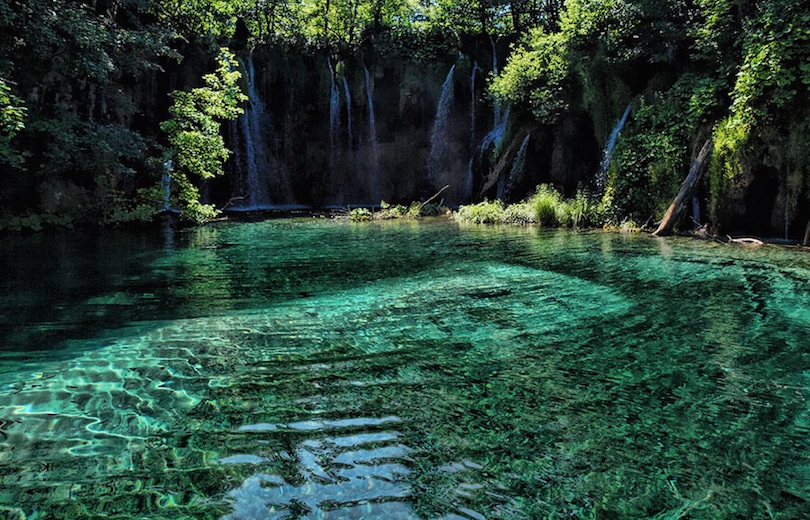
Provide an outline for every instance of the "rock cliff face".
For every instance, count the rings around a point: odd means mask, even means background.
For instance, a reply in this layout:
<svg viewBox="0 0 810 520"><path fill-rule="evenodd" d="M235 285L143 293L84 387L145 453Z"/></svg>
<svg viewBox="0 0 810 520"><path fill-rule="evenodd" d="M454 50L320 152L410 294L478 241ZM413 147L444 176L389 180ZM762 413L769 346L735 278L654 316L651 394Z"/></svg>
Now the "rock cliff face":
<svg viewBox="0 0 810 520"><path fill-rule="evenodd" d="M291 51L265 45L240 55L245 91L250 97L245 114L228 128L227 141L234 154L227 166L226 176L207 187L211 202L243 210L298 206L318 207L379 204L380 200L396 202L424 199L449 184L443 201L450 206L505 194L497 192L498 177L515 175L514 161L520 159L521 171L507 195L510 200L520 199L538 183L551 182L571 194L579 183L590 181L598 167L598 150L589 118L571 116L555 129L531 127L510 119L502 129L502 140L486 139L503 117L503 111L496 111L486 93L486 76L491 72L478 65L492 62L491 52L480 56L462 55L427 61L407 57L393 58L366 51L343 57Z"/></svg>

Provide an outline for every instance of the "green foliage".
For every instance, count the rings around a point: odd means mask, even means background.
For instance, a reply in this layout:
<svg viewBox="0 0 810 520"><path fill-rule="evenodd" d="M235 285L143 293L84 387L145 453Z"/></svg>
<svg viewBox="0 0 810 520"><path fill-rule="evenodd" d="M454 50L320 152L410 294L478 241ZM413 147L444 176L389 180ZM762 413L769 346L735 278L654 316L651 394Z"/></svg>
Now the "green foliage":
<svg viewBox="0 0 810 520"><path fill-rule="evenodd" d="M759 168L773 168L780 172L777 178L779 195L774 203L773 227L787 226L797 211L799 196L810 177L806 152L810 139L804 131L808 126L808 105L805 101L810 85L810 10L792 2L773 0L759 4L755 15L747 19L742 36L742 59L731 94L730 114L721 120L714 129L715 146L709 171L711 217L714 222L723 222L745 210L744 197Z"/></svg>
<svg viewBox="0 0 810 520"><path fill-rule="evenodd" d="M508 224L523 225L531 224L537 222L535 209L531 203L523 202L507 205L500 216L500 222Z"/></svg>
<svg viewBox="0 0 810 520"><path fill-rule="evenodd" d="M654 2L646 0L568 0L556 28L530 32L515 49L502 73L490 85L495 98L545 125L571 110L583 110L592 116L598 141L605 140L627 101L638 95L632 119L621 135L613 157L604 205L612 222L618 223L628 218L644 221L663 212L686 174L697 147L710 131L717 140L708 178L712 220L717 224L746 209L741 205L747 189L755 177L775 170L779 189L774 215L797 215L801 196L808 183L801 158L785 152L784 142L790 138L792 150L810 144L810 139L790 129L805 126L810 74L810 10L805 4L781 0L770 0L755 3L725 0Z"/></svg>
<svg viewBox="0 0 810 520"><path fill-rule="evenodd" d="M364 222L371 221L373 218L372 212L367 208L354 208L349 212L348 219L354 222Z"/></svg>
<svg viewBox="0 0 810 520"><path fill-rule="evenodd" d="M459 222L478 224L536 224L552 227L580 227L599 226L603 224L604 209L587 194L580 191L574 199L565 199L552 186L542 185L537 187L536 192L524 201L506 206L499 200L460 206L454 217Z"/></svg>
<svg viewBox="0 0 810 520"><path fill-rule="evenodd" d="M385 201L381 201L381 209L373 215L375 219L385 220L403 218L408 214L408 208L402 205L396 205L392 206Z"/></svg>
<svg viewBox="0 0 810 520"><path fill-rule="evenodd" d="M210 179L222 173L223 165L230 152L225 146L220 130L222 120L234 119L244 111L238 105L248 98L240 90L238 82L241 77L234 55L224 48L220 52L219 65L216 74L208 74L203 77L206 86L195 88L187 92L177 91L173 93L174 103L170 110L171 119L161 124L161 129L168 134L174 166L171 173L172 183L179 188L174 196L184 218L200 222L213 218L218 212L211 206L199 203L199 192L189 178Z"/></svg>
<svg viewBox="0 0 810 520"><path fill-rule="evenodd" d="M498 200L494 201L490 201L484 200L484 201L474 204L460 206L454 217L458 221L466 223L479 224L487 224L502 223L504 219L504 207L502 202Z"/></svg>
<svg viewBox="0 0 810 520"><path fill-rule="evenodd" d="M662 215L675 195L692 162L697 142L696 137L710 122L718 111L718 100L722 91L723 83L713 78L685 72L667 91L653 91L642 96L635 102L631 119L623 131L611 161L608 180L608 188L604 201L613 224L618 224L627 218L644 222L656 216Z"/></svg>
<svg viewBox="0 0 810 520"><path fill-rule="evenodd" d="M540 186L535 194L529 198L529 203L534 209L536 222L546 226L566 225L568 211L565 202L559 192L548 186Z"/></svg>
<svg viewBox="0 0 810 520"><path fill-rule="evenodd" d="M541 122L552 122L566 106L565 92L570 86L570 62L567 50L567 43L562 33L548 34L539 29L534 31L521 47L515 49L502 73L491 81L491 92L501 104L524 106Z"/></svg>
<svg viewBox="0 0 810 520"><path fill-rule="evenodd" d="M22 100L18 97L11 93L11 89L6 80L0 77L0 162L6 162L15 165L19 165L22 159L12 146L12 140L20 131L24 129L24 121L26 114L26 109Z"/></svg>
<svg viewBox="0 0 810 520"><path fill-rule="evenodd" d="M735 204L739 204L744 194L745 190L752 180L750 172L746 167L745 151L750 139L750 125L740 119L730 116L716 126L713 135L714 147L708 172L710 191L710 213L712 220L716 222L722 220L732 212Z"/></svg>
<svg viewBox="0 0 810 520"><path fill-rule="evenodd" d="M62 226L70 226L74 223L71 218L67 216L48 213L41 214L33 213L29 213L24 215L17 215L0 217L0 232L40 231L47 227Z"/></svg>
<svg viewBox="0 0 810 520"><path fill-rule="evenodd" d="M364 209L358 209L350 211L349 220L369 220L414 219L424 217L439 216L447 213L448 209L440 204L412 202L408 207L401 205L391 205L385 201L381 201L381 207L379 211L373 213ZM356 218L352 218L355 212L357 212Z"/></svg>

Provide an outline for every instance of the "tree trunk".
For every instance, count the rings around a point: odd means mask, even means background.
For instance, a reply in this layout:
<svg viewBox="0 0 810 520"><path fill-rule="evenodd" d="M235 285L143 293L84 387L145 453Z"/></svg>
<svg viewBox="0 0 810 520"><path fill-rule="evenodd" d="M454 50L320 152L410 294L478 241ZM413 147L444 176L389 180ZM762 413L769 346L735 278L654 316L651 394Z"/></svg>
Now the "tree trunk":
<svg viewBox="0 0 810 520"><path fill-rule="evenodd" d="M803 246L805 246L809 245L810 241L810 221L808 221L806 228L804 237L803 242Z"/></svg>
<svg viewBox="0 0 810 520"><path fill-rule="evenodd" d="M708 165L708 160L712 150L713 144L711 139L707 139L700 151L697 158L693 164L687 177L682 184L679 192L667 210L658 228L653 234L656 236L665 236L670 234L680 215L686 206L686 202L690 200L704 173Z"/></svg>

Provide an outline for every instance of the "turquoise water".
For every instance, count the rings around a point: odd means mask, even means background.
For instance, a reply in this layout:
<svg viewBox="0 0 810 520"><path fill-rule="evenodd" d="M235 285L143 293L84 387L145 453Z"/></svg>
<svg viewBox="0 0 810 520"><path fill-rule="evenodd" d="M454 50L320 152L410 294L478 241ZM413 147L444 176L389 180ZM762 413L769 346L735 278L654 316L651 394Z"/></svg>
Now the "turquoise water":
<svg viewBox="0 0 810 520"><path fill-rule="evenodd" d="M332 221L277 220L251 223L225 223L175 233L71 232L2 239L0 322L0 518L326 518L330 519L631 518L804 518L810 514L810 255L773 246L751 249L683 239L529 228L461 227L442 221L355 224Z"/></svg>

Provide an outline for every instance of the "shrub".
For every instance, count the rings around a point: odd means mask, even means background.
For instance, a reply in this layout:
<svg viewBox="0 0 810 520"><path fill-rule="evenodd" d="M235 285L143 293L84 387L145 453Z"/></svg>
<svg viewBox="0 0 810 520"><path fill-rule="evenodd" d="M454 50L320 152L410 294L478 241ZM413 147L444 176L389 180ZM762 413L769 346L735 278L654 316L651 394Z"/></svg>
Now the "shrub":
<svg viewBox="0 0 810 520"><path fill-rule="evenodd" d="M351 210L348 217L350 221L358 222L371 221L372 219L372 213L369 209L365 208L356 208Z"/></svg>
<svg viewBox="0 0 810 520"><path fill-rule="evenodd" d="M398 205L392 206L385 201L381 201L381 207L380 211L374 214L374 218L383 220L392 219L402 218L408 213L408 208L402 205Z"/></svg>
<svg viewBox="0 0 810 520"><path fill-rule="evenodd" d="M527 202L534 208L536 222L548 226L567 225L568 221L568 210L566 202L558 192L548 185L540 185L536 193L529 198Z"/></svg>
<svg viewBox="0 0 810 520"><path fill-rule="evenodd" d="M535 208L528 202L518 203L512 204L504 208L502 215L502 222L512 224L523 225L537 223Z"/></svg>
<svg viewBox="0 0 810 520"><path fill-rule="evenodd" d="M478 223L537 224L552 226L565 226L576 227L601 226L605 221L606 210L604 204L596 201L586 193L580 191L574 199L565 200L552 186L542 185L527 200L504 207L501 201L487 201L459 207L455 217L459 222Z"/></svg>
<svg viewBox="0 0 810 520"><path fill-rule="evenodd" d="M485 200L479 203L464 206L460 206L455 215L456 220L461 222L478 224L489 223L500 223L504 221L504 209L503 204L500 200L492 201Z"/></svg>

